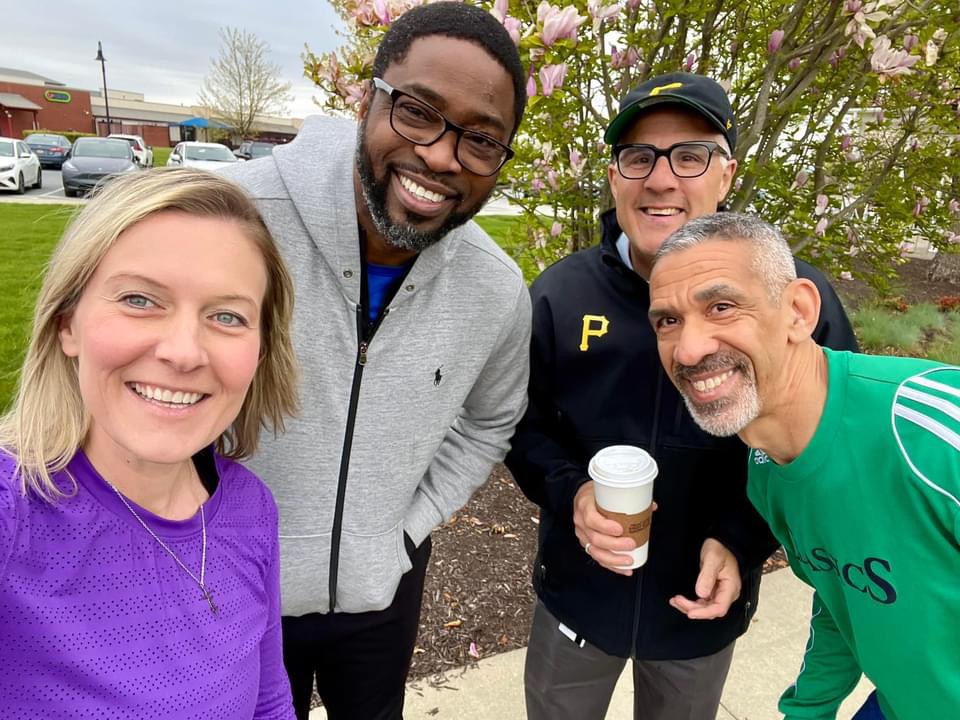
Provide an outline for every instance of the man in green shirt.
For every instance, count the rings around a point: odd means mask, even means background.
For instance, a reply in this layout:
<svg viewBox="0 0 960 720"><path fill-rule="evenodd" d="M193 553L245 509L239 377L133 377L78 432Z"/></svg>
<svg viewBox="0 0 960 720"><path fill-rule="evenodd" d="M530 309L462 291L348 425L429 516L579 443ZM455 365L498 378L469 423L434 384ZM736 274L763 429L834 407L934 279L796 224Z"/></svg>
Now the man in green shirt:
<svg viewBox="0 0 960 720"><path fill-rule="evenodd" d="M786 549L794 573L815 589L809 641L797 681L780 697L779 709L790 720L835 718L838 707L864 673L878 688L856 719L925 720L960 717L960 368L919 359L860 355L823 349L809 337L818 315L820 298L813 283L796 277L789 247L778 230L751 216L719 213L690 222L666 240L657 254L651 278L650 318L656 331L661 360L698 424L712 435L738 435L750 448L748 495Z"/></svg>

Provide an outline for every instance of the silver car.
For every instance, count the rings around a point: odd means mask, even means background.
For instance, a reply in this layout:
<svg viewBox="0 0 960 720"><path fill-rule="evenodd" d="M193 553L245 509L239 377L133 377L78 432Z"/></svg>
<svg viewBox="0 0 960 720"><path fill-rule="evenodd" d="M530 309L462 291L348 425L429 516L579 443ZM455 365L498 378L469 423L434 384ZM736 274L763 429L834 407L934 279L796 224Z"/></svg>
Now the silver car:
<svg viewBox="0 0 960 720"><path fill-rule="evenodd" d="M115 175L137 170L132 148L125 140L115 139L82 137L76 140L62 168L62 179L64 194L69 197L74 197L81 193L90 191L100 183Z"/></svg>

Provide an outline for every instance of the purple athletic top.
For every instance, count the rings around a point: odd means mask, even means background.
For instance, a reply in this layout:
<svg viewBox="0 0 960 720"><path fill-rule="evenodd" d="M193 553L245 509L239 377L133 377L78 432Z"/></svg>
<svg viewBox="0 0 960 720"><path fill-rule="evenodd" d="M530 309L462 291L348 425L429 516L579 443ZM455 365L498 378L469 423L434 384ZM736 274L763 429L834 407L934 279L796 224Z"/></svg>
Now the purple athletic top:
<svg viewBox="0 0 960 720"><path fill-rule="evenodd" d="M282 665L277 510L269 491L256 476L235 462L215 457L219 485L204 506L207 532L206 583L220 612L215 616L196 584L142 527L80 451L67 467L77 482L76 494L52 504L20 494L14 459L0 451L0 706L4 720L94 717L100 719L162 718L220 720L294 718L288 681ZM201 525L199 513L186 521L165 520L132 503L132 507L198 578L200 573ZM71 485L65 471L54 476L59 487L69 491Z"/></svg>

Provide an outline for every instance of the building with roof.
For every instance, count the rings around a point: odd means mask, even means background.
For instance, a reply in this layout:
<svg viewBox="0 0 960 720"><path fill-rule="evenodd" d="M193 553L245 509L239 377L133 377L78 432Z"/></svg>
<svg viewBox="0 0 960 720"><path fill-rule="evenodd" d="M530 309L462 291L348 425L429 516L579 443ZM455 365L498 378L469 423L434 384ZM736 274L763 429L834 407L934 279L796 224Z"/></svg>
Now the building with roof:
<svg viewBox="0 0 960 720"><path fill-rule="evenodd" d="M149 146L171 147L183 140L207 140L220 135L229 128L211 117L204 107L150 102L139 92L109 89L105 101L102 90L86 90L68 87L63 83L31 72L0 67L0 135L20 137L24 131L41 128L61 132L65 131L88 133L104 136L113 133L141 135ZM256 139L279 143L293 139L300 128L302 119L258 116L255 121Z"/></svg>
<svg viewBox="0 0 960 720"><path fill-rule="evenodd" d="M58 81L30 72L7 68L0 68L0 134L10 137L22 137L22 132L43 127L57 130L90 133L94 131L89 91L70 87Z"/></svg>

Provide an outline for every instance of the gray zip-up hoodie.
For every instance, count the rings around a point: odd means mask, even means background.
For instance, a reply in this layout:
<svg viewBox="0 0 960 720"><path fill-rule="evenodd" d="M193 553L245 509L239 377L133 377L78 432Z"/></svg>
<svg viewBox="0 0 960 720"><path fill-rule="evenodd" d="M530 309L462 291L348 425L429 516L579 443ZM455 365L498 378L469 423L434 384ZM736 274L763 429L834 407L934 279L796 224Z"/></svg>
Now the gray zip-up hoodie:
<svg viewBox="0 0 960 720"><path fill-rule="evenodd" d="M301 413L279 438L264 432L258 453L249 464L273 491L280 512L281 570L284 616L333 611L358 612L383 609L391 603L401 575L412 567L402 539L404 530L417 545L464 504L506 452L513 428L525 409L530 325L530 298L517 265L472 221L420 253L391 303L361 360L358 315L361 298L361 261L353 178L357 125L351 121L310 117L292 143L276 148L271 157L230 167L223 174L244 186L256 201L287 262L295 284L294 342L302 369Z"/></svg>

